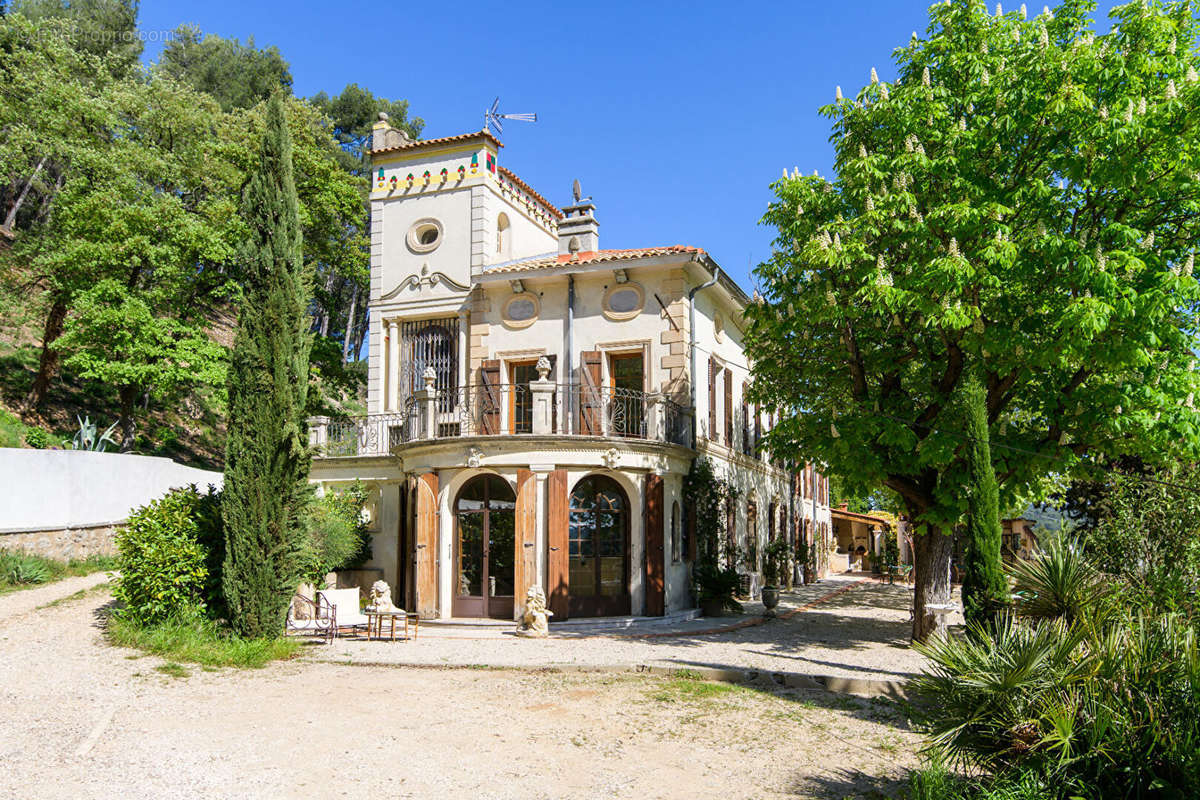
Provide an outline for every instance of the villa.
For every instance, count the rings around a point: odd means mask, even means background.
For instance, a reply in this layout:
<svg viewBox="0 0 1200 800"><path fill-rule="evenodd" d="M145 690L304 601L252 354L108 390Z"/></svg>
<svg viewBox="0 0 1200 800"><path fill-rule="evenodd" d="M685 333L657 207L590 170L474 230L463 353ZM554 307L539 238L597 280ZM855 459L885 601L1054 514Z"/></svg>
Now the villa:
<svg viewBox="0 0 1200 800"><path fill-rule="evenodd" d="M789 465L770 458L758 445L774 418L742 398L750 378L740 324L749 297L700 248L676 245L620 250L600 249L594 203L575 185L572 203L559 208L499 163L502 144L488 131L414 142L380 116L372 137L368 416L349 420L313 419L310 432L318 453L310 478L323 486L361 480L372 488L372 561L393 588L396 602L426 618L518 618L529 586L543 586L555 621L586 616L663 616L695 607L690 570L695 554L694 524L683 498L683 482L695 458L705 457L741 491L726 520L748 593L761 585L761 553L767 542L782 535L823 562L832 548L828 480L810 465Z"/></svg>

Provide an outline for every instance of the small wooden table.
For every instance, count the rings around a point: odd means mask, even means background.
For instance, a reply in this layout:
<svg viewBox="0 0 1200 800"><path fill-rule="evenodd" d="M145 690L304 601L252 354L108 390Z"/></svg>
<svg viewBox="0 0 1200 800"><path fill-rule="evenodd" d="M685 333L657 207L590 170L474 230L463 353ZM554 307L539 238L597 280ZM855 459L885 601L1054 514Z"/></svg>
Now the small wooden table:
<svg viewBox="0 0 1200 800"><path fill-rule="evenodd" d="M407 612L403 610L383 611L366 610L365 613L368 619L367 628L367 640L371 640L373 633L376 639L383 639L382 631L384 620L387 619L389 623L389 641L395 640L397 618L403 619L403 640L409 640L409 623L413 624L413 633L411 638L416 639L419 629L419 615L414 612Z"/></svg>

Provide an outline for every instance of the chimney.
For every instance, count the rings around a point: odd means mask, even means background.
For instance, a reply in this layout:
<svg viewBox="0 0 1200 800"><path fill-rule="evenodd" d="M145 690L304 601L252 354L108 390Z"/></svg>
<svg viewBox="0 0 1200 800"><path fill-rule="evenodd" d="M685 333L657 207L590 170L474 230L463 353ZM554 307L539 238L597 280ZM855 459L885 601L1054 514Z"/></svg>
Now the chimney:
<svg viewBox="0 0 1200 800"><path fill-rule="evenodd" d="M564 218L559 221L557 229L558 233L559 255L573 255L579 253L593 252L598 250L598 224L594 216L595 205L590 198L581 198L581 189L577 179L573 187L574 204L562 207Z"/></svg>
<svg viewBox="0 0 1200 800"><path fill-rule="evenodd" d="M372 134L369 149L375 151L411 145L413 141L403 129L391 127L389 120L389 115L385 112L379 112L378 117L372 128Z"/></svg>

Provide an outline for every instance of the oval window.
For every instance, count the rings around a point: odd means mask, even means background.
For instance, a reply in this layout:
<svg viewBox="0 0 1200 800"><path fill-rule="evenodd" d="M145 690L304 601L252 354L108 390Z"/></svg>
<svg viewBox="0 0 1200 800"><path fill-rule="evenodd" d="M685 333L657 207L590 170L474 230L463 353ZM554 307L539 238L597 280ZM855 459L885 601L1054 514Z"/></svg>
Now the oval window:
<svg viewBox="0 0 1200 800"><path fill-rule="evenodd" d="M611 310L617 313L627 313L636 310L640 305L640 294L635 290L631 288L629 289L619 289L610 295L609 304Z"/></svg>
<svg viewBox="0 0 1200 800"><path fill-rule="evenodd" d="M509 304L508 313L510 320L519 322L532 319L536 312L534 304L532 301L526 298L518 298Z"/></svg>
<svg viewBox="0 0 1200 800"><path fill-rule="evenodd" d="M440 244L443 234L442 224L437 219L427 218L413 223L408 232L407 241L410 249L417 253L427 253L436 249Z"/></svg>

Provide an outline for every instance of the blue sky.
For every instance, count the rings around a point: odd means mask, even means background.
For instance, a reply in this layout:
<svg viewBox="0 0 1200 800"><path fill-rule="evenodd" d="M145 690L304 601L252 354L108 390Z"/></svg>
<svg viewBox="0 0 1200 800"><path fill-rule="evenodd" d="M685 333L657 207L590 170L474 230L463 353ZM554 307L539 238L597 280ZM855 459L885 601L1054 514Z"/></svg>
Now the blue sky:
<svg viewBox="0 0 1200 800"><path fill-rule="evenodd" d="M927 26L927 3L895 0L664 3L597 0L550 3L348 3L143 0L140 23L145 32L169 31L185 21L209 32L278 47L290 63L296 94L335 93L355 82L382 96L409 99L413 113L426 119L426 138L479 130L484 110L498 94L502 110L538 112L538 123L507 123L500 160L555 203L565 203L575 178L596 201L602 248L681 244L703 247L748 290L753 284L749 268L769 255L771 233L758 223L771 197L769 185L786 167L828 174L832 160L828 122L816 112L840 84L848 95L867 82L872 65L886 81L895 77L890 52ZM162 46L149 43L145 57L155 59ZM1099 19L1115 2L1101 0Z"/></svg>

